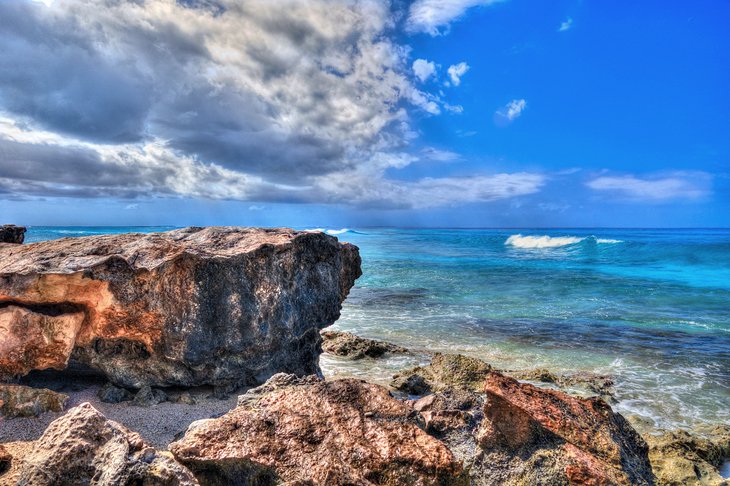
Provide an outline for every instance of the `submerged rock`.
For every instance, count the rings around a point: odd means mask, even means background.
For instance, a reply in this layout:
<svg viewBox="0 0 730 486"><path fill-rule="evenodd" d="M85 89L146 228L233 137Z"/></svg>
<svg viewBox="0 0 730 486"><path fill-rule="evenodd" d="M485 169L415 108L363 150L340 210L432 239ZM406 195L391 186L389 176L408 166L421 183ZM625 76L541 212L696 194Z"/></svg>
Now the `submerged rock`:
<svg viewBox="0 0 730 486"><path fill-rule="evenodd" d="M0 376L23 375L34 369L65 369L70 359L103 372L115 385L138 389L143 386L196 385L209 384L227 387L258 384L280 370L301 375L317 373L321 338L318 332L338 319L342 303L361 271L358 248L324 234L283 229L214 227L185 229L156 234L129 234L68 238L19 246L0 245Z"/></svg>
<svg viewBox="0 0 730 486"><path fill-rule="evenodd" d="M387 353L399 354L408 353L407 349L394 344L370 339L362 338L347 332L337 331L322 331L323 342L322 346L323 352L355 360L366 358L377 358L381 357Z"/></svg>
<svg viewBox="0 0 730 486"><path fill-rule="evenodd" d="M19 417L28 417L37 416L46 412L59 412L64 410L69 397L64 394L41 388L34 388L22 385L0 384L0 415L10 418Z"/></svg>
<svg viewBox="0 0 730 486"><path fill-rule="evenodd" d="M396 374L390 385L397 390L413 395L421 395L433 391L437 391L452 387L476 391L481 391L487 376L493 369L490 365L478 359L456 354L447 354L435 353L429 366L415 368Z"/></svg>
<svg viewBox="0 0 730 486"><path fill-rule="evenodd" d="M723 478L720 474L719 469L730 456L730 426L724 426L710 432L709 437L700 437L681 430L661 433L661 435L646 435L645 437L649 445L649 456L655 474L657 478L657 484L663 486L673 486L686 485L691 486L730 485L730 480Z"/></svg>
<svg viewBox="0 0 730 486"><path fill-rule="evenodd" d="M87 402L74 408L50 424L41 438L34 443L31 452L23 459L20 467L18 484L38 486L73 486L85 484L122 486L131 484L193 486L198 484L191 472L164 453L159 452L146 444L139 435L112 421L108 420Z"/></svg>
<svg viewBox="0 0 730 486"><path fill-rule="evenodd" d="M169 446L175 457L193 471L201 484L253 484L262 486L279 484L340 485L467 485L468 481L458 462L444 444L427 434L417 426L410 406L392 397L383 387L352 379L325 382L314 378L303 380L276 375L274 383L249 395L240 406L220 418L193 423L183 438Z"/></svg>
<svg viewBox="0 0 730 486"><path fill-rule="evenodd" d="M23 243L26 230L26 228L21 226L11 225L0 225L0 243L21 244Z"/></svg>

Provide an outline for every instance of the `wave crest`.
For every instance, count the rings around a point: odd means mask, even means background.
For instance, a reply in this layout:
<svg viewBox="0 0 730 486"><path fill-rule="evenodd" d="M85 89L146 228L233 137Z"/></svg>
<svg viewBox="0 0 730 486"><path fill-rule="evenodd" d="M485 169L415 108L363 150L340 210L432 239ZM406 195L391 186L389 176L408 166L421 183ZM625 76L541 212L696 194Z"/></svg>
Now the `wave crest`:
<svg viewBox="0 0 730 486"><path fill-rule="evenodd" d="M505 245L509 245L517 248L528 249L558 248L565 246L577 244L585 241L590 242L594 242L598 244L611 244L622 243L622 240L596 238L595 236L585 237L569 236L553 237L546 235L527 235L517 234L509 236L505 242Z"/></svg>
<svg viewBox="0 0 730 486"><path fill-rule="evenodd" d="M580 237L567 236L563 237L553 237L545 235L537 236L524 236L519 234L509 236L505 242L506 245L510 245L519 248L531 249L540 248L555 248L579 243L586 238Z"/></svg>

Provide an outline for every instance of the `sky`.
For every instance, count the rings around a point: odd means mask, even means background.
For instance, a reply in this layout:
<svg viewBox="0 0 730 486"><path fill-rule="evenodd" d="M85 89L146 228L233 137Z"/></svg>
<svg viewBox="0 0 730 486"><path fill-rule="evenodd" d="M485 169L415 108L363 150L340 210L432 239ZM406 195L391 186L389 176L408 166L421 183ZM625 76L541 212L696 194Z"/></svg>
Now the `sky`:
<svg viewBox="0 0 730 486"><path fill-rule="evenodd" d="M730 1L636 2L489 0L43 0L0 0L0 223L36 225L248 225L314 227L408 226L444 227L730 227Z"/></svg>

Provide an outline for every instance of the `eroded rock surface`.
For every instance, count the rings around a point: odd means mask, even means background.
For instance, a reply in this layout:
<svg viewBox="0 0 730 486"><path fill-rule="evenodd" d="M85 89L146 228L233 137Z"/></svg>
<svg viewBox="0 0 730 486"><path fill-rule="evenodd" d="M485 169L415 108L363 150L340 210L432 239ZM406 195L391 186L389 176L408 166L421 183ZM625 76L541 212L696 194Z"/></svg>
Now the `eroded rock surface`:
<svg viewBox="0 0 730 486"><path fill-rule="evenodd" d="M725 479L720 475L719 470L723 463L730 458L730 426L723 426L711 431L707 437L696 436L684 431L676 431L666 432L658 436L647 435L646 438L650 448L649 455L653 469L657 477L657 484L663 486L705 486L730 485L730 480Z"/></svg>
<svg viewBox="0 0 730 486"><path fill-rule="evenodd" d="M23 243L26 230L26 228L21 226L11 225L0 225L0 243L21 244Z"/></svg>
<svg viewBox="0 0 730 486"><path fill-rule="evenodd" d="M474 472L481 479L473 484L528 484L597 484L646 485L655 483L648 457L648 448L645 442L621 415L614 413L608 404L599 398L580 399L558 391L539 388L496 373L489 373L484 390L488 398L484 411L485 418L477 432L477 440L484 454Z"/></svg>
<svg viewBox="0 0 730 486"><path fill-rule="evenodd" d="M171 444L170 448L177 460L189 467L203 485L232 484L261 485L288 484L341 486L350 485L468 485L459 463L443 443L427 434L417 426L412 409L408 404L392 397L383 387L352 379L323 382L314 378L301 380L277 375L272 386L260 389L241 401L242 405L220 418L193 423L182 440Z"/></svg>
<svg viewBox="0 0 730 486"><path fill-rule="evenodd" d="M191 472L164 453L160 453L146 444L139 435L112 421L108 420L89 404L85 403L73 409L50 424L41 438L35 442L29 454L22 458L17 484L37 486L60 486L95 485L124 486L133 484L163 486L193 486L198 484Z"/></svg>
<svg viewBox="0 0 730 486"><path fill-rule="evenodd" d="M45 412L59 412L64 410L69 397L64 394L41 388L34 388L22 385L0 384L0 415L8 418L37 416Z"/></svg>
<svg viewBox="0 0 730 486"><path fill-rule="evenodd" d="M347 332L337 331L323 331L321 334L323 338L323 342L322 347L324 352L338 356L344 357L355 360L366 358L377 358L381 357L387 353L400 354L408 353L407 349L391 343L363 338Z"/></svg>
<svg viewBox="0 0 730 486"><path fill-rule="evenodd" d="M303 375L317 372L321 338L318 332L338 319L341 305L361 271L358 249L324 234L281 229L212 227L185 229L156 234L129 234L70 238L17 246L0 244L0 375L22 375L33 369L64 369L70 358L103 372L114 384L126 387L211 384L223 387L258 384L280 371Z"/></svg>
<svg viewBox="0 0 730 486"><path fill-rule="evenodd" d="M452 387L476 391L481 391L487 376L493 369L490 365L478 359L456 354L446 354L436 353L428 366L410 369L395 375L391 385L394 389L413 395L422 395L434 391L438 391Z"/></svg>

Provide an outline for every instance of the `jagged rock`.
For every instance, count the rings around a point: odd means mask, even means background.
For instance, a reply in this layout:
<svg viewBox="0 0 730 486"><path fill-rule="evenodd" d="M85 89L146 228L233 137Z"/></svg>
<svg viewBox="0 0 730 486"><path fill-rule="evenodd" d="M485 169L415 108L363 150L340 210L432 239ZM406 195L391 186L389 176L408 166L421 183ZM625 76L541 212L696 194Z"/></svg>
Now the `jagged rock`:
<svg viewBox="0 0 730 486"><path fill-rule="evenodd" d="M237 406L249 406L259 400L261 397L280 389L285 388L304 385L312 385L324 381L318 375L309 375L301 377L292 374L282 373L277 373L263 384L257 387L247 390L245 394L239 396L237 402Z"/></svg>
<svg viewBox="0 0 730 486"><path fill-rule="evenodd" d="M583 371L561 374L556 374L544 369L535 369L533 370L501 371L502 373L517 379L522 380L545 383L550 383L562 388L571 388L578 387L601 396L611 398L613 397L614 379L610 376Z"/></svg>
<svg viewBox="0 0 730 486"><path fill-rule="evenodd" d="M146 385L145 385L135 394L131 404L142 407L150 407L167 401L167 395L161 390L152 388Z"/></svg>
<svg viewBox="0 0 730 486"><path fill-rule="evenodd" d="M101 401L107 403L120 403L120 402L132 400L134 396L131 392L123 388L117 387L110 383L108 383L102 387L97 394Z"/></svg>
<svg viewBox="0 0 730 486"><path fill-rule="evenodd" d="M19 417L29 417L36 416L46 412L59 412L64 410L69 397L64 394L41 388L34 388L22 385L0 384L0 414L8 418Z"/></svg>
<svg viewBox="0 0 730 486"><path fill-rule="evenodd" d="M681 430L666 432L658 436L650 435L645 436L649 446L649 457L655 474L657 478L657 484L661 486L704 486L730 484L730 480L723 479L718 470L730 456L730 426L724 426L712 431L708 437L700 437Z"/></svg>
<svg viewBox="0 0 730 486"><path fill-rule="evenodd" d="M321 339L319 331L339 318L341 304L361 272L358 248L324 234L283 229L214 227L185 229L156 234L128 234L69 238L17 246L0 244L0 375L22 375L33 369L64 368L69 358L103 372L115 385L137 389L143 386L190 386L206 384L230 387L259 384L280 370L301 375L317 373ZM49 328L50 339L40 339Z"/></svg>
<svg viewBox="0 0 730 486"><path fill-rule="evenodd" d="M554 390L545 390L492 371L487 378L484 390L487 395L483 421L475 435L483 454L476 462L471 472L473 485L500 484L595 484L648 485L655 483L648 457L648 448L645 442L621 415L613 412L608 404L598 397L582 399Z"/></svg>
<svg viewBox="0 0 730 486"><path fill-rule="evenodd" d="M93 485L125 486L133 484L148 485L192 486L198 484L191 472L164 453L159 452L146 444L139 435L112 421L108 420L87 402L74 408L50 424L41 438L34 443L32 451L25 457L20 468L18 484L38 486L73 486L86 484Z"/></svg>
<svg viewBox="0 0 730 486"><path fill-rule="evenodd" d="M26 230L26 228L21 226L11 225L0 225L0 243L21 244L23 243Z"/></svg>
<svg viewBox="0 0 730 486"><path fill-rule="evenodd" d="M397 390L413 395L420 395L433 391L437 391L452 387L460 388L477 391L481 391L486 377L493 369L490 365L478 359L456 354L447 354L435 353L429 366L418 367L396 374L390 385Z"/></svg>
<svg viewBox="0 0 730 486"><path fill-rule="evenodd" d="M243 404L220 418L193 423L183 438L170 446L173 456L193 471L202 484L253 484L262 486L278 484L344 485L466 485L468 481L451 452L443 444L420 429L412 417L412 409L404 402L394 399L383 387L351 379L326 382L313 379L313 383L294 382L292 386L284 386L282 376L277 376L278 382L267 391L256 392L257 400L243 400Z"/></svg>
<svg viewBox="0 0 730 486"><path fill-rule="evenodd" d="M375 340L362 338L347 332L337 331L322 331L323 342L322 346L323 352L355 360L366 358L377 358L381 357L387 353L401 354L408 353L407 349L394 344Z"/></svg>
<svg viewBox="0 0 730 486"><path fill-rule="evenodd" d="M0 476L6 473L10 468L12 464L12 456L1 443L0 445Z"/></svg>

